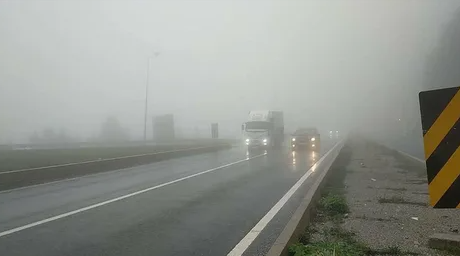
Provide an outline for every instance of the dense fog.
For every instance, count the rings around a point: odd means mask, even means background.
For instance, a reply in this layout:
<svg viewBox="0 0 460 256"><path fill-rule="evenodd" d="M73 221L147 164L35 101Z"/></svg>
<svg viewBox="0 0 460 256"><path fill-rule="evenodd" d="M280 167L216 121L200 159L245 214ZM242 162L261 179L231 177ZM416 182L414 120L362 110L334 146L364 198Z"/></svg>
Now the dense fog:
<svg viewBox="0 0 460 256"><path fill-rule="evenodd" d="M241 125L250 110L275 109L285 112L286 131L290 132L301 126L317 126L321 131L336 130L347 131L358 129L383 134L417 133L419 123L418 92L427 88L427 62L435 53L448 25L454 18L460 5L459 1L264 1L127 1L0 1L0 143L27 143L31 137L51 132L63 134L75 140L84 141L98 136L103 125L109 117L118 121L131 140L142 139L144 126L144 107L148 72L149 76L148 134L151 138L151 116L173 113L179 135L191 137L209 137L210 122L218 122L223 137L239 137Z"/></svg>

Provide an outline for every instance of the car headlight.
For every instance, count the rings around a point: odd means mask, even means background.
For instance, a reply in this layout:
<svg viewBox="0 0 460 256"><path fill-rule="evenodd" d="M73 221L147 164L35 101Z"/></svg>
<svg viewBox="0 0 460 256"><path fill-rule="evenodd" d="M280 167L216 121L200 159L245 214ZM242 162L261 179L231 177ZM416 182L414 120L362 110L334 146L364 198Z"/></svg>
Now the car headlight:
<svg viewBox="0 0 460 256"><path fill-rule="evenodd" d="M316 139L317 138L311 138L311 140L313 143Z"/></svg>
<svg viewBox="0 0 460 256"><path fill-rule="evenodd" d="M263 139L263 143L267 143L267 139Z"/></svg>
<svg viewBox="0 0 460 256"><path fill-rule="evenodd" d="M295 142L297 140L294 138L292 138L292 141Z"/></svg>
<svg viewBox="0 0 460 256"><path fill-rule="evenodd" d="M245 140L248 144L250 140L248 139Z"/></svg>

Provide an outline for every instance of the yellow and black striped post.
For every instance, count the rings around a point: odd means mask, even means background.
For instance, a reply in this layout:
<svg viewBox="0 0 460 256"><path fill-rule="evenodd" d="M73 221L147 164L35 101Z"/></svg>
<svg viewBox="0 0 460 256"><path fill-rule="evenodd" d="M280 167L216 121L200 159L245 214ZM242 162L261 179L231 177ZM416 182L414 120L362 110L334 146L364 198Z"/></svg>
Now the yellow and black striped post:
<svg viewBox="0 0 460 256"><path fill-rule="evenodd" d="M460 208L460 105L460 87L450 88L421 92L419 95L423 133L424 147L429 188L430 205L436 208Z"/></svg>

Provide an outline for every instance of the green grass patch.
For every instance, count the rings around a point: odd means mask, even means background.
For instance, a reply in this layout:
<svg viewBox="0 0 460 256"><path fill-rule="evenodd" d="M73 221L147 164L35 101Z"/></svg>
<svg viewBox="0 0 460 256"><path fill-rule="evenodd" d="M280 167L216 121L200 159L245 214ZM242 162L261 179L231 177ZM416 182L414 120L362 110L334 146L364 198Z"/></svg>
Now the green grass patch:
<svg viewBox="0 0 460 256"><path fill-rule="evenodd" d="M412 252L406 252L395 246L379 249L373 249L363 243L356 240L354 232L347 231L339 227L334 227L329 229L328 229L323 232L324 240L307 244L301 243L297 243L290 247L289 252L291 256L381 256L385 255L392 256L417 255L419 254Z"/></svg>
<svg viewBox="0 0 460 256"><path fill-rule="evenodd" d="M313 244L306 245L300 244L296 244L290 248L291 255L296 256L308 256L312 255L319 256L357 256L366 255L361 248L357 247L353 244L348 243L346 242L336 241L334 242L320 242Z"/></svg>
<svg viewBox="0 0 460 256"><path fill-rule="evenodd" d="M349 208L346 201L345 197L342 195L330 193L324 197L321 198L318 206L326 215L330 217L334 217L337 215L341 215L345 214L349 212Z"/></svg>

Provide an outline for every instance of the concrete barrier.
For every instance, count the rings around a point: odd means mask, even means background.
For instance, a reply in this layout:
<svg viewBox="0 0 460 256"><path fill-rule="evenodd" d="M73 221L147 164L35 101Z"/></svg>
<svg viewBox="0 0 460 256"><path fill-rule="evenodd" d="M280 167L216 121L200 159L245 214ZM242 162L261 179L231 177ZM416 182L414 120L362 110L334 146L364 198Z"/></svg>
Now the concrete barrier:
<svg viewBox="0 0 460 256"><path fill-rule="evenodd" d="M14 170L0 173L0 191L3 191L17 188L45 183L88 175L112 170L121 169L142 165L163 160L180 157L205 153L230 148L232 144L219 144L208 146L183 148L181 149L154 153L95 160L76 163L72 163L34 168L18 170Z"/></svg>

